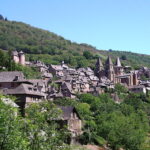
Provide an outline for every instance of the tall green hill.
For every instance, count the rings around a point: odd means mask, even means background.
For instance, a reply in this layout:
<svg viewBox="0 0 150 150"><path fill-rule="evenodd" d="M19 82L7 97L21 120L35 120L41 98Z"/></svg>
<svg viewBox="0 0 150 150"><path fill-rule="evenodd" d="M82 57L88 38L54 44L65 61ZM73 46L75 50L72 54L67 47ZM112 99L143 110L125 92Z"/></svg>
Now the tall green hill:
<svg viewBox="0 0 150 150"><path fill-rule="evenodd" d="M111 50L108 51L104 50L98 50L94 47L90 45L86 44L78 44L69 40L64 39L64 38L53 33L45 30L33 27L27 24L21 22L2 20L0 20L0 49L5 50L23 50L26 54L27 52L27 59L32 60L38 59L43 61L47 63L52 63L57 64L61 62L63 60L68 64L75 67L84 67L89 66L93 67L97 57L101 57L103 61L107 58L108 55L112 56L113 60L118 56L121 58L124 65L130 65L134 67L135 68L142 66L149 66L150 68L150 56L148 55L144 55L128 52L117 51Z"/></svg>

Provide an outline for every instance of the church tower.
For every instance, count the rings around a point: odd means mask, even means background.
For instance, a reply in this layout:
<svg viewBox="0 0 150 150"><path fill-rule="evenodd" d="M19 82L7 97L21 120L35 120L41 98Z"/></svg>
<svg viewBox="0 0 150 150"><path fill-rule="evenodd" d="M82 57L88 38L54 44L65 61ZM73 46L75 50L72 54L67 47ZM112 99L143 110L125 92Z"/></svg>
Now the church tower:
<svg viewBox="0 0 150 150"><path fill-rule="evenodd" d="M135 71L133 74L133 85L138 85L138 81L139 83L138 79L137 74Z"/></svg>
<svg viewBox="0 0 150 150"><path fill-rule="evenodd" d="M100 79L101 77L105 75L104 72L104 67L102 63L100 56L97 60L96 64L95 65L95 71L94 71L96 76Z"/></svg>
<svg viewBox="0 0 150 150"><path fill-rule="evenodd" d="M121 64L120 59L121 58L117 57L114 69L115 69L115 74L118 75L122 75L123 73L123 68Z"/></svg>
<svg viewBox="0 0 150 150"><path fill-rule="evenodd" d="M113 64L110 56L109 56L106 61L105 68L106 77L111 81L114 81L115 79L115 73Z"/></svg>

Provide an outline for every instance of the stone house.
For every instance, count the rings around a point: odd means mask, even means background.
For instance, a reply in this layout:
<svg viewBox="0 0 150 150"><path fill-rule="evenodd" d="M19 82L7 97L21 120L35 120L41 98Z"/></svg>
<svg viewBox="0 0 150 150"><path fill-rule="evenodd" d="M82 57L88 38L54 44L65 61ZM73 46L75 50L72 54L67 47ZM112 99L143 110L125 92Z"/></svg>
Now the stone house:
<svg viewBox="0 0 150 150"><path fill-rule="evenodd" d="M94 87L96 86L92 87L91 87L89 91L87 92L93 94L95 96L97 96L105 92L105 89L100 87Z"/></svg>
<svg viewBox="0 0 150 150"><path fill-rule="evenodd" d="M55 76L59 77L63 77L64 75L63 71L63 67L60 65L52 65L52 63L49 67L49 72L53 74Z"/></svg>
<svg viewBox="0 0 150 150"><path fill-rule="evenodd" d="M16 97L17 98L16 103L20 108L22 113L23 116L25 112L24 113L25 106L26 108L28 104L33 103L37 103L43 100L44 100L45 95L43 93L39 92L37 88L30 84L23 83L18 86L14 88L8 89L3 89L3 94L7 95L11 95Z"/></svg>
<svg viewBox="0 0 150 150"><path fill-rule="evenodd" d="M141 67L138 71L138 78L142 79L142 75L143 76L148 79L150 79L150 68L145 67Z"/></svg>
<svg viewBox="0 0 150 150"><path fill-rule="evenodd" d="M146 94L146 87L142 85L135 85L133 86L129 86L128 88L130 92L138 93L142 93Z"/></svg>
<svg viewBox="0 0 150 150"><path fill-rule="evenodd" d="M17 87L19 85L22 83L24 83L33 84L31 83L25 79L25 78L22 72L16 71L3 71L5 72L0 72L0 89L8 88L8 89Z"/></svg>
<svg viewBox="0 0 150 150"><path fill-rule="evenodd" d="M82 134L82 121L76 109L74 108L76 107L68 106L60 106L58 107L62 110L62 114L60 119L61 125L66 125L68 129L71 133L71 139L70 143L72 144L76 142L78 137L78 136Z"/></svg>
<svg viewBox="0 0 150 150"><path fill-rule="evenodd" d="M97 76L91 75L93 76L89 76L90 81L92 86L97 86L97 84L99 80Z"/></svg>
<svg viewBox="0 0 150 150"><path fill-rule="evenodd" d="M36 69L40 72L48 72L48 68L43 62L39 61L34 61L32 64L33 67L38 68Z"/></svg>
<svg viewBox="0 0 150 150"><path fill-rule="evenodd" d="M43 72L42 75L41 75L43 80L50 81L52 80L53 76L51 73L47 72Z"/></svg>
<svg viewBox="0 0 150 150"><path fill-rule="evenodd" d="M85 93L89 92L90 88L90 85L88 79L85 77L83 77L80 82L80 92Z"/></svg>
<svg viewBox="0 0 150 150"><path fill-rule="evenodd" d="M75 93L79 93L80 91L80 82L77 80L72 80L71 85L72 85L72 89L74 92Z"/></svg>
<svg viewBox="0 0 150 150"><path fill-rule="evenodd" d="M64 97L75 98L75 94L72 88L72 85L70 83L64 82L61 86L61 93L62 93Z"/></svg>
<svg viewBox="0 0 150 150"><path fill-rule="evenodd" d="M48 91L49 86L48 85L49 82L47 80L37 79L29 79L31 80L27 80L32 83L34 87L36 87L40 93L42 93L46 96ZM45 98L46 98L47 97L45 97Z"/></svg>

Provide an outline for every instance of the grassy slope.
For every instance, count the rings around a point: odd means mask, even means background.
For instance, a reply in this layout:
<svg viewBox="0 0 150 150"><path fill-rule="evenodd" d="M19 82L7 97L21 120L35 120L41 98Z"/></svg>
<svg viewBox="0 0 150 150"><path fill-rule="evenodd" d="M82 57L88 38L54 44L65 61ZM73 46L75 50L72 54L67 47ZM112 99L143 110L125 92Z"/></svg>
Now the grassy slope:
<svg viewBox="0 0 150 150"><path fill-rule="evenodd" d="M113 60L114 59L118 56L120 57L124 55L128 58L122 62L125 65L130 65L134 67L141 66L149 66L150 68L150 56L148 55L142 55L129 52L114 51L110 51L98 50L94 47L86 44L80 44L74 43L69 40L67 40L62 37L55 34L51 32L33 27L24 23L12 21L0 21L0 48L6 50L12 49L12 50L16 49L17 50L22 50L26 53L30 54L27 58L34 59L40 59L47 63L54 63L56 64L64 60L69 64L73 66L77 66L79 61L83 60L83 62L87 65L93 66L93 65L96 61L94 57L92 60L86 60L82 55L85 50L92 52L93 56L98 55L102 57L103 61L105 60L108 55L112 56Z"/></svg>

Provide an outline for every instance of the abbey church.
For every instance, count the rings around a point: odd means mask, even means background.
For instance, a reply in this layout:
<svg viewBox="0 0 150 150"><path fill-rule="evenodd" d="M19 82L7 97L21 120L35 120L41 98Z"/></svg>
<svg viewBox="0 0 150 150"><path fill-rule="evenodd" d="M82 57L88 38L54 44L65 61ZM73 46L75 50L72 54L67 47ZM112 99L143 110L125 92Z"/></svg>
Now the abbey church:
<svg viewBox="0 0 150 150"><path fill-rule="evenodd" d="M137 85L138 85L138 81L136 72L125 73L124 68L121 64L119 57L116 60L115 64L114 65L110 56L109 56L106 61L104 66L100 58L99 57L96 63L95 70L95 74L99 79L100 80L104 77L108 78L112 83L117 84L115 83L120 83L128 86Z"/></svg>

